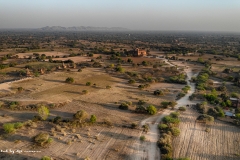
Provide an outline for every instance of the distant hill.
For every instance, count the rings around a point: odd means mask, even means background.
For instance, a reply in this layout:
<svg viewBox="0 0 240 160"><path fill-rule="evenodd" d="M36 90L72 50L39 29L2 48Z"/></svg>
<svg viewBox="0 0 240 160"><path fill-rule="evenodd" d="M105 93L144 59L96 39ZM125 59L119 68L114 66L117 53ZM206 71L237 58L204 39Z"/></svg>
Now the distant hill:
<svg viewBox="0 0 240 160"><path fill-rule="evenodd" d="M96 27L86 26L88 27L84 26L76 27L75 26L71 27L67 27L55 26L50 26L52 27L47 26L45 27L39 28L39 30L46 31L124 31L129 29L118 27L110 27L112 28L104 27Z"/></svg>

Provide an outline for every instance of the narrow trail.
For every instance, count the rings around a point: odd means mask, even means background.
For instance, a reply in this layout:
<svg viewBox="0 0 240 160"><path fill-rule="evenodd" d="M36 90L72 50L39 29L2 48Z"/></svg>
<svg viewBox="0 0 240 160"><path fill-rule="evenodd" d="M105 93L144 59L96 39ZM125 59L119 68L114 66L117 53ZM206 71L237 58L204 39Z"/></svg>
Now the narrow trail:
<svg viewBox="0 0 240 160"><path fill-rule="evenodd" d="M158 124L164 116L168 115L175 110L166 109L160 114L159 112L157 116L152 116L148 118L141 121L140 125L148 124L149 125L149 129L148 133L144 135L148 141L144 142L140 142L140 140L136 140L138 141L133 145L134 150L131 156L131 160L141 160L145 159L150 160L160 160L161 158L159 149L156 144L159 138ZM189 96L193 94L195 90L195 83L191 83L190 81L193 76L195 76L190 68L187 68L183 70L186 72L187 76L187 83L191 88L185 96L178 100L177 101L176 109L177 109L182 106L186 106L188 104L192 104L194 103L189 100ZM171 63L164 59L165 63L166 63L172 66L176 66L175 65ZM139 136L140 137L143 133L142 131Z"/></svg>

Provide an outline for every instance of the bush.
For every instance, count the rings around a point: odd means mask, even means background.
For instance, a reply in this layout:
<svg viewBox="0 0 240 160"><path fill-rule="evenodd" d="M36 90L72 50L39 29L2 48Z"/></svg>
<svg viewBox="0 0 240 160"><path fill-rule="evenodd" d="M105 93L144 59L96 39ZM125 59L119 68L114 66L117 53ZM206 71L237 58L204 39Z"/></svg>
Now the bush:
<svg viewBox="0 0 240 160"><path fill-rule="evenodd" d="M160 90L155 90L154 93L154 95L161 96L159 95L164 95L164 92Z"/></svg>
<svg viewBox="0 0 240 160"><path fill-rule="evenodd" d="M138 105L142 105L146 103L144 100L139 100L138 103Z"/></svg>
<svg viewBox="0 0 240 160"><path fill-rule="evenodd" d="M174 118L178 118L180 114L179 112L173 112L169 115Z"/></svg>
<svg viewBox="0 0 240 160"><path fill-rule="evenodd" d="M183 93L187 93L191 88L191 87L187 85L188 86L186 86L183 88L181 89L185 92Z"/></svg>
<svg viewBox="0 0 240 160"><path fill-rule="evenodd" d="M174 127L173 126L170 130L172 134L172 135L176 137L177 136L179 136L180 132L179 128Z"/></svg>
<svg viewBox="0 0 240 160"><path fill-rule="evenodd" d="M46 106L42 106L38 109L38 113L42 120L46 120L49 114L49 110Z"/></svg>
<svg viewBox="0 0 240 160"><path fill-rule="evenodd" d="M49 134L47 133L40 133L34 137L34 142L38 145L43 146L52 141L52 140L49 139Z"/></svg>
<svg viewBox="0 0 240 160"><path fill-rule="evenodd" d="M199 115L197 119L198 120L206 123L210 122L214 122L214 117L210 116L211 115L201 114L203 115Z"/></svg>
<svg viewBox="0 0 240 160"><path fill-rule="evenodd" d="M164 102L166 101L162 102L161 103L161 107L165 109L168 108L169 102Z"/></svg>
<svg viewBox="0 0 240 160"><path fill-rule="evenodd" d="M18 122L14 124L14 128L17 129L19 129L23 127L23 123L19 122Z"/></svg>
<svg viewBox="0 0 240 160"><path fill-rule="evenodd" d="M171 101L170 103L169 101L169 106L172 108L176 107L174 106L177 105L177 102L173 101Z"/></svg>
<svg viewBox="0 0 240 160"><path fill-rule="evenodd" d="M116 68L116 71L122 73L125 71L124 68L123 68L120 66Z"/></svg>
<svg viewBox="0 0 240 160"><path fill-rule="evenodd" d="M51 160L51 158L47 156L45 156L40 159L42 160Z"/></svg>
<svg viewBox="0 0 240 160"><path fill-rule="evenodd" d="M89 92L87 90L83 90L82 92L83 94L87 94Z"/></svg>
<svg viewBox="0 0 240 160"><path fill-rule="evenodd" d="M91 123L95 123L97 119L95 115L91 115L90 120Z"/></svg>
<svg viewBox="0 0 240 160"><path fill-rule="evenodd" d="M66 78L65 82L68 83L73 83L74 81L75 80L71 77L67 77L69 78Z"/></svg>
<svg viewBox="0 0 240 160"><path fill-rule="evenodd" d="M142 141L145 141L146 139L146 137L144 136L140 136L140 140Z"/></svg>
<svg viewBox="0 0 240 160"><path fill-rule="evenodd" d="M78 112L74 114L73 117L75 119L80 121L80 123L84 121L88 116L88 113L86 111L82 110L78 111L76 111Z"/></svg>
<svg viewBox="0 0 240 160"><path fill-rule="evenodd" d="M231 92L231 97L236 98L238 98L238 94L234 92L232 94Z"/></svg>
<svg viewBox="0 0 240 160"><path fill-rule="evenodd" d="M132 123L131 126L132 130L133 129L137 128L137 124L136 123Z"/></svg>
<svg viewBox="0 0 240 160"><path fill-rule="evenodd" d="M19 87L17 88L18 92L22 92L23 91L23 87Z"/></svg>
<svg viewBox="0 0 240 160"><path fill-rule="evenodd" d="M158 127L160 130L167 130L168 128L169 127L165 124L159 124Z"/></svg>
<svg viewBox="0 0 240 160"><path fill-rule="evenodd" d="M186 107L182 106L180 108L179 106L179 111L186 111Z"/></svg>
<svg viewBox="0 0 240 160"><path fill-rule="evenodd" d="M170 116L165 116L162 120L164 123L169 124L175 124L176 125L180 123L180 120L178 118L174 118Z"/></svg>
<svg viewBox="0 0 240 160"><path fill-rule="evenodd" d="M107 84L106 89L110 89L111 87L112 86L108 85Z"/></svg>
<svg viewBox="0 0 240 160"><path fill-rule="evenodd" d="M151 105L150 104L147 108L148 113L152 115L156 114L157 112L157 110L155 106Z"/></svg>
<svg viewBox="0 0 240 160"><path fill-rule="evenodd" d="M125 103L122 103L119 107L119 109L126 110L128 110L129 105Z"/></svg>
<svg viewBox="0 0 240 160"><path fill-rule="evenodd" d="M63 119L59 116L57 116L53 119L53 123L57 124L61 122L62 120Z"/></svg>
<svg viewBox="0 0 240 160"><path fill-rule="evenodd" d="M86 82L86 86L90 86L91 84L91 82Z"/></svg>
<svg viewBox="0 0 240 160"><path fill-rule="evenodd" d="M127 82L130 84L134 84L136 81L132 79Z"/></svg>
<svg viewBox="0 0 240 160"><path fill-rule="evenodd" d="M4 131L7 133L13 133L15 130L14 123L5 123L3 126Z"/></svg>

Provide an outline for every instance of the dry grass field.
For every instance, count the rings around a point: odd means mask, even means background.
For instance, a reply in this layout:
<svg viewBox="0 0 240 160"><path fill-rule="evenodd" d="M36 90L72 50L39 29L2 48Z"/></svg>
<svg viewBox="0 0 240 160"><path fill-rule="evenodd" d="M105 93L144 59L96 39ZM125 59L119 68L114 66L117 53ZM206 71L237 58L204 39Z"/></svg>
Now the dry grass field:
<svg viewBox="0 0 240 160"><path fill-rule="evenodd" d="M22 105L44 103L61 103L66 102L66 105L60 108L51 109L49 118L52 119L57 116L61 116L64 119L72 119L74 113L80 110L84 110L90 115L95 114L99 123L95 125L78 129L73 133L71 129L66 127L64 133L56 131L56 135L52 136L54 142L47 148L40 148L34 149L42 152L30 153L22 153L17 155L23 159L26 158L35 160L40 158L45 155L58 159L82 159L88 157L92 159L127 159L132 151L132 146L138 140L142 130L138 129L131 129L122 126L129 126L133 123L138 123L149 116L146 115L133 113L139 99L145 100L147 104L152 104L158 107L163 100L174 100L176 95L181 89L183 85L164 83L153 83L150 87L145 90L140 90L137 88L138 84L129 85L126 79L122 79L120 74L116 73L112 74L104 73L100 68L86 68L81 72L77 72L77 69L69 72L65 71L59 71L33 78L15 82L9 84L10 91L16 94L3 98L0 100L17 101ZM50 129L54 127L51 123L45 122L39 122L35 126L18 130L16 133L0 140L0 149L13 149L30 150L32 145L31 138L42 131L51 133ZM18 111L1 109L1 113L0 117L1 125L8 122L23 122L33 118L38 113L35 111ZM162 88L170 90L165 96L157 97L153 95L153 91ZM121 102L131 102L132 104L128 111L119 110L118 107ZM7 154L2 154L1 159L7 160L16 158L16 154L11 155ZM73 77L75 81L73 84L67 84L64 80L68 77ZM112 124L111 128L100 123L106 120L110 121ZM18 87L22 86L25 89L21 93L15 93ZM82 94L82 90L88 90L88 94ZM86 86L86 82L91 82L92 86ZM77 138L76 134L80 134L82 138ZM107 85L111 86L111 89L106 89ZM7 117L2 117L3 115L7 115ZM4 132L1 128L0 132ZM93 86L94 82L97 85Z"/></svg>
<svg viewBox="0 0 240 160"><path fill-rule="evenodd" d="M214 124L208 125L196 122L196 117L197 119L198 114L195 110L188 108L186 112L180 115L181 122L179 127L181 131L180 136L174 139L173 143L174 149L173 157L177 158L180 157L188 157L192 160L240 160L240 138L239 134L240 132L240 128L226 123L219 120L215 120ZM206 127L210 129L210 133L205 131Z"/></svg>

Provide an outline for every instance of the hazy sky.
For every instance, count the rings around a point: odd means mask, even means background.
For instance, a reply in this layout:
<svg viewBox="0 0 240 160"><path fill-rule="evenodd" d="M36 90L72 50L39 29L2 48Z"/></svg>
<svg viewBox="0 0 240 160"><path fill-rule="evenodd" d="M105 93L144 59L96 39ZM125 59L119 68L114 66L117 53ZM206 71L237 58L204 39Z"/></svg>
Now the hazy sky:
<svg viewBox="0 0 240 160"><path fill-rule="evenodd" d="M137 30L185 30L208 31L227 31L240 32L240 0L0 0L0 28L37 28L47 26L62 26L66 27L75 26L115 27L122 27Z"/></svg>

